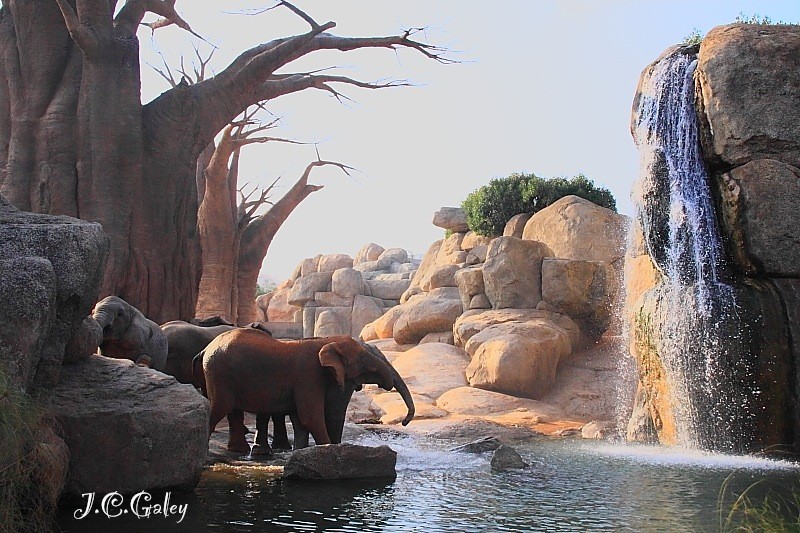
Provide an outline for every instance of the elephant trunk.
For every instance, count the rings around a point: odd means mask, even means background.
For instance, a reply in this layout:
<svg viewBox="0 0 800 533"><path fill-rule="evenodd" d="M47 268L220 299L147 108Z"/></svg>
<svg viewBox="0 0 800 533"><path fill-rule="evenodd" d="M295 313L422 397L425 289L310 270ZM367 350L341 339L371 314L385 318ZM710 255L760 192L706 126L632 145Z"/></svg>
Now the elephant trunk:
<svg viewBox="0 0 800 533"><path fill-rule="evenodd" d="M402 378L395 368L390 363L383 353L375 346L365 343L365 345L370 352L385 363L389 370L395 390L400 394L404 401L407 408L407 414L401 424L405 426L414 418L415 412L415 408L412 396L407 386Z"/></svg>

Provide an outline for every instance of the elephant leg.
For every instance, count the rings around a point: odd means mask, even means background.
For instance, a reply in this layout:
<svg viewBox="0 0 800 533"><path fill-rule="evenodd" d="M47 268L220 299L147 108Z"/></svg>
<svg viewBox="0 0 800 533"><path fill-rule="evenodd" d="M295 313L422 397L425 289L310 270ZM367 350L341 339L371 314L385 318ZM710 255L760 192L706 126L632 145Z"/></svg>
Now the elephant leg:
<svg viewBox="0 0 800 533"><path fill-rule="evenodd" d="M324 407L324 397L316 398L312 396L305 396L297 391L295 393L295 403L300 424L309 431L318 445L331 443L325 424Z"/></svg>
<svg viewBox="0 0 800 533"><path fill-rule="evenodd" d="M250 453L250 447L246 439L246 427L244 423L244 412L238 409L233 409L227 416L229 427L229 438L227 448L232 451L242 453Z"/></svg>
<svg viewBox="0 0 800 533"><path fill-rule="evenodd" d="M293 427L294 437L294 445L293 449L296 450L304 448L309 446L309 431L301 424L297 415L293 414L290 417Z"/></svg>
<svg viewBox="0 0 800 533"><path fill-rule="evenodd" d="M232 394L228 394L223 391L217 391L213 385L208 387L208 397L210 402L211 408L209 423L209 435L214 432L215 429L220 420L233 410L234 404L234 399Z"/></svg>
<svg viewBox="0 0 800 533"><path fill-rule="evenodd" d="M254 441L251 452L251 455L269 456L274 455L268 441L267 428L269 420L269 415L265 413L257 413L256 418L256 429Z"/></svg>
<svg viewBox="0 0 800 533"><path fill-rule="evenodd" d="M272 447L277 450L291 450L291 446L289 442L286 424L286 417L283 413L279 415L273 414L271 418L273 425L273 438Z"/></svg>

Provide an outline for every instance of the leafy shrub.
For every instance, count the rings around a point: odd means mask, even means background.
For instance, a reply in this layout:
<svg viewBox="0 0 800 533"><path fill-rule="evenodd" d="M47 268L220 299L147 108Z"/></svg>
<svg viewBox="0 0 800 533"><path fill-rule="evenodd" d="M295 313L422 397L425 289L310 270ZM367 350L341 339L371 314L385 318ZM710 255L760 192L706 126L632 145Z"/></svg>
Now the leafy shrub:
<svg viewBox="0 0 800 533"><path fill-rule="evenodd" d="M594 182L581 174L570 178L559 178L547 179L531 174L522 174L516 173L506 178L494 179L487 185L480 188L467 196L461 205L466 214L469 228L481 235L492 237L502 234L506 224L511 217L521 213L534 213L550 205L564 196L575 195L612 210L616 211L616 202L609 190L595 186Z"/></svg>
<svg viewBox="0 0 800 533"><path fill-rule="evenodd" d="M699 30L695 28L683 39L682 44L686 46L692 46L701 44L703 37Z"/></svg>

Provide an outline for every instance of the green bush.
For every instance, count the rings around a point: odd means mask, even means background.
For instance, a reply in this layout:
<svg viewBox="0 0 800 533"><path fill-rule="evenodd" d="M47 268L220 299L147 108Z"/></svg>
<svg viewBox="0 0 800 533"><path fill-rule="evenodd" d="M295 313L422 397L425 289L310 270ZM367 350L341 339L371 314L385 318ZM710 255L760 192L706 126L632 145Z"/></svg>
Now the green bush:
<svg viewBox="0 0 800 533"><path fill-rule="evenodd" d="M616 202L609 190L594 185L593 181L580 174L571 178L559 178L547 179L531 174L515 174L505 178L491 180L489 184L478 189L467 196L461 205L466 214L469 228L479 234L490 237L502 235L505 225L511 217L521 213L534 213L550 205L564 196L575 195L612 210L616 211Z"/></svg>

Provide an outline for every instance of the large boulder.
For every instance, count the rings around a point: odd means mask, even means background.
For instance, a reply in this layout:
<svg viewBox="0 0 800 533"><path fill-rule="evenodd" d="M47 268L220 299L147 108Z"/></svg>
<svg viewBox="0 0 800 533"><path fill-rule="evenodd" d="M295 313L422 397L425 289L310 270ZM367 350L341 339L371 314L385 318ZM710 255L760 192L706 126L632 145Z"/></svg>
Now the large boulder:
<svg viewBox="0 0 800 533"><path fill-rule="evenodd" d="M341 268L332 273L331 288L332 292L344 298L353 298L354 296L364 294L364 281L361 273L353 268Z"/></svg>
<svg viewBox="0 0 800 533"><path fill-rule="evenodd" d="M492 239L491 237L487 237L476 233L472 231L468 231L465 235L462 241L461 246L461 250L468 252L478 246L487 246L491 243Z"/></svg>
<svg viewBox="0 0 800 533"><path fill-rule="evenodd" d="M318 337L339 336L350 336L352 330L351 317L352 309L349 307L317 307L313 309L315 313L314 332L314 336Z"/></svg>
<svg viewBox="0 0 800 533"><path fill-rule="evenodd" d="M294 284L287 299L288 303L295 306L302 306L306 303L314 299L317 292L327 292L330 288L334 272L313 272L299 278Z"/></svg>
<svg viewBox="0 0 800 533"><path fill-rule="evenodd" d="M408 263L408 254L406 250L402 248L390 248L383 251L378 258L378 261L384 260L390 262L390 264L396 263L403 264Z"/></svg>
<svg viewBox="0 0 800 533"><path fill-rule="evenodd" d="M434 213L433 221L433 225L457 233L465 233L470 230L467 221L467 216L463 209L456 207L443 207Z"/></svg>
<svg viewBox="0 0 800 533"><path fill-rule="evenodd" d="M89 315L97 299L109 248L109 240L99 224L81 221L70 217L33 214L20 211L0 197L0 258L7 260L26 257L43 259L26 259L19 263L7 262L3 265L1 277L5 278L3 291L9 291L0 301L2 319L0 329L0 353L17 353L2 359L15 359L20 373L16 378L30 393L48 389L57 383L66 345L84 318ZM34 328L37 332L25 330L16 320L26 320L25 325ZM17 312L26 311L25 315L12 316ZM22 353L23 349L37 352Z"/></svg>
<svg viewBox="0 0 800 533"><path fill-rule="evenodd" d="M255 301L259 316L258 315L258 320L264 322L268 321L268 313L269 303L272 298L277 293L277 289L260 295L256 297Z"/></svg>
<svg viewBox="0 0 800 533"><path fill-rule="evenodd" d="M375 243L368 243L363 246L356 254L353 260L354 265L369 261L376 261L384 250L383 247Z"/></svg>
<svg viewBox="0 0 800 533"><path fill-rule="evenodd" d="M527 221L523 234L523 239L542 242L549 248L553 256L560 258L612 263L623 257L625 249L625 239L627 224L626 217L574 195L568 195L536 213Z"/></svg>
<svg viewBox="0 0 800 533"><path fill-rule="evenodd" d="M460 269L455 275L455 280L458 287L461 300L464 311L469 310L473 298L477 295L485 294L485 290L482 265Z"/></svg>
<svg viewBox="0 0 800 533"><path fill-rule="evenodd" d="M396 452L387 446L371 447L349 444L331 444L309 447L295 451L291 456L284 469L284 477L290 479L313 480L328 480L370 478L396 478Z"/></svg>
<svg viewBox="0 0 800 533"><path fill-rule="evenodd" d="M527 334L514 334L494 335L479 345L466 371L466 376L471 386L517 396L540 399L549 391L555 380L557 367L561 357L568 355L571 350L569 336L562 330L542 324L527 326Z"/></svg>
<svg viewBox="0 0 800 533"><path fill-rule="evenodd" d="M173 378L153 370L136 366L131 361L94 356L86 360L63 368L60 381L51 391L53 413L64 430L64 439L70 450L69 474L65 493L77 497L88 492L107 493L111 492L132 493L143 490L176 487L186 489L193 488L200 479L208 446L208 420L210 415L209 402L190 385L180 384Z"/></svg>
<svg viewBox="0 0 800 533"><path fill-rule="evenodd" d="M524 230L525 226L532 215L532 213L521 213L511 217L504 227L503 236L511 236L519 238L523 237Z"/></svg>
<svg viewBox="0 0 800 533"><path fill-rule="evenodd" d="M380 280L375 279L364 281L367 295L386 300L399 300L412 283L409 279L391 280Z"/></svg>
<svg viewBox="0 0 800 533"><path fill-rule="evenodd" d="M702 95L699 102L701 125L705 131L702 136L704 153L713 165L738 166L759 158L772 158L800 168L800 110L797 105L798 88L800 84L800 33L795 25L733 24L714 28L704 37L698 57L696 75Z"/></svg>
<svg viewBox="0 0 800 533"><path fill-rule="evenodd" d="M418 346L400 354L392 363L395 368L413 393L426 396L435 399L449 390L466 385L465 370L469 362L469 356L461 349L444 343L426 343Z"/></svg>
<svg viewBox="0 0 800 533"><path fill-rule="evenodd" d="M351 317L351 331L350 335L354 337L358 336L365 326L370 323L381 317L383 313L382 308L378 306L374 299L366 296L359 295L354 298Z"/></svg>
<svg viewBox="0 0 800 533"><path fill-rule="evenodd" d="M555 421L563 418L563 413L555 407L540 401L516 397L496 392L469 387L460 387L449 391L438 398L436 402L437 406L453 414L464 415L487 416L505 414L513 412L529 412L541 422Z"/></svg>
<svg viewBox="0 0 800 533"><path fill-rule="evenodd" d="M453 328L456 346L467 348L471 339L488 328L506 324L510 327L519 326L523 327L527 324L549 324L565 332L569 338L573 350L582 345L581 338L581 333L577 325L568 317L555 312L540 309L528 310L504 309L500 310L473 310L466 312L458 318ZM484 334L486 339L491 338L493 332ZM513 333L513 331L503 331L502 333Z"/></svg>
<svg viewBox="0 0 800 533"><path fill-rule="evenodd" d="M540 242L524 240L513 237L498 237L490 243L483 269L483 276L486 294L495 309L510 308L535 308L541 299L541 268L543 258L553 255L548 246Z"/></svg>
<svg viewBox="0 0 800 533"><path fill-rule="evenodd" d="M404 306L396 306L391 308L373 323L375 333L378 339L386 339L393 338L394 326L398 319L404 314L406 307Z"/></svg>
<svg viewBox="0 0 800 533"><path fill-rule="evenodd" d="M393 337L398 344L418 343L427 333L444 331L451 328L463 310L457 288L447 287L433 290L422 297L416 298L403 305L404 309L402 315L396 320L393 330Z"/></svg>
<svg viewBox="0 0 800 533"><path fill-rule="evenodd" d="M352 268L354 263L353 259L348 254L329 254L321 256L317 268L317 272L333 272L342 268Z"/></svg>
<svg viewBox="0 0 800 533"><path fill-rule="evenodd" d="M772 159L759 159L738 167L723 175L719 181L721 201L721 225L730 254L739 270L748 275L772 277L800 277L800 238L796 237L800 224L800 169Z"/></svg>
<svg viewBox="0 0 800 533"><path fill-rule="evenodd" d="M297 306L289 304L288 299L291 292L291 287L278 290L269 301L267 309L267 322L291 322L295 321L295 315L300 308Z"/></svg>
<svg viewBox="0 0 800 533"><path fill-rule="evenodd" d="M400 299L403 304L409 297L422 292L422 284L428 275L428 271L434 267L439 253L445 240L437 240L429 246L417 270L412 278L409 288Z"/></svg>

